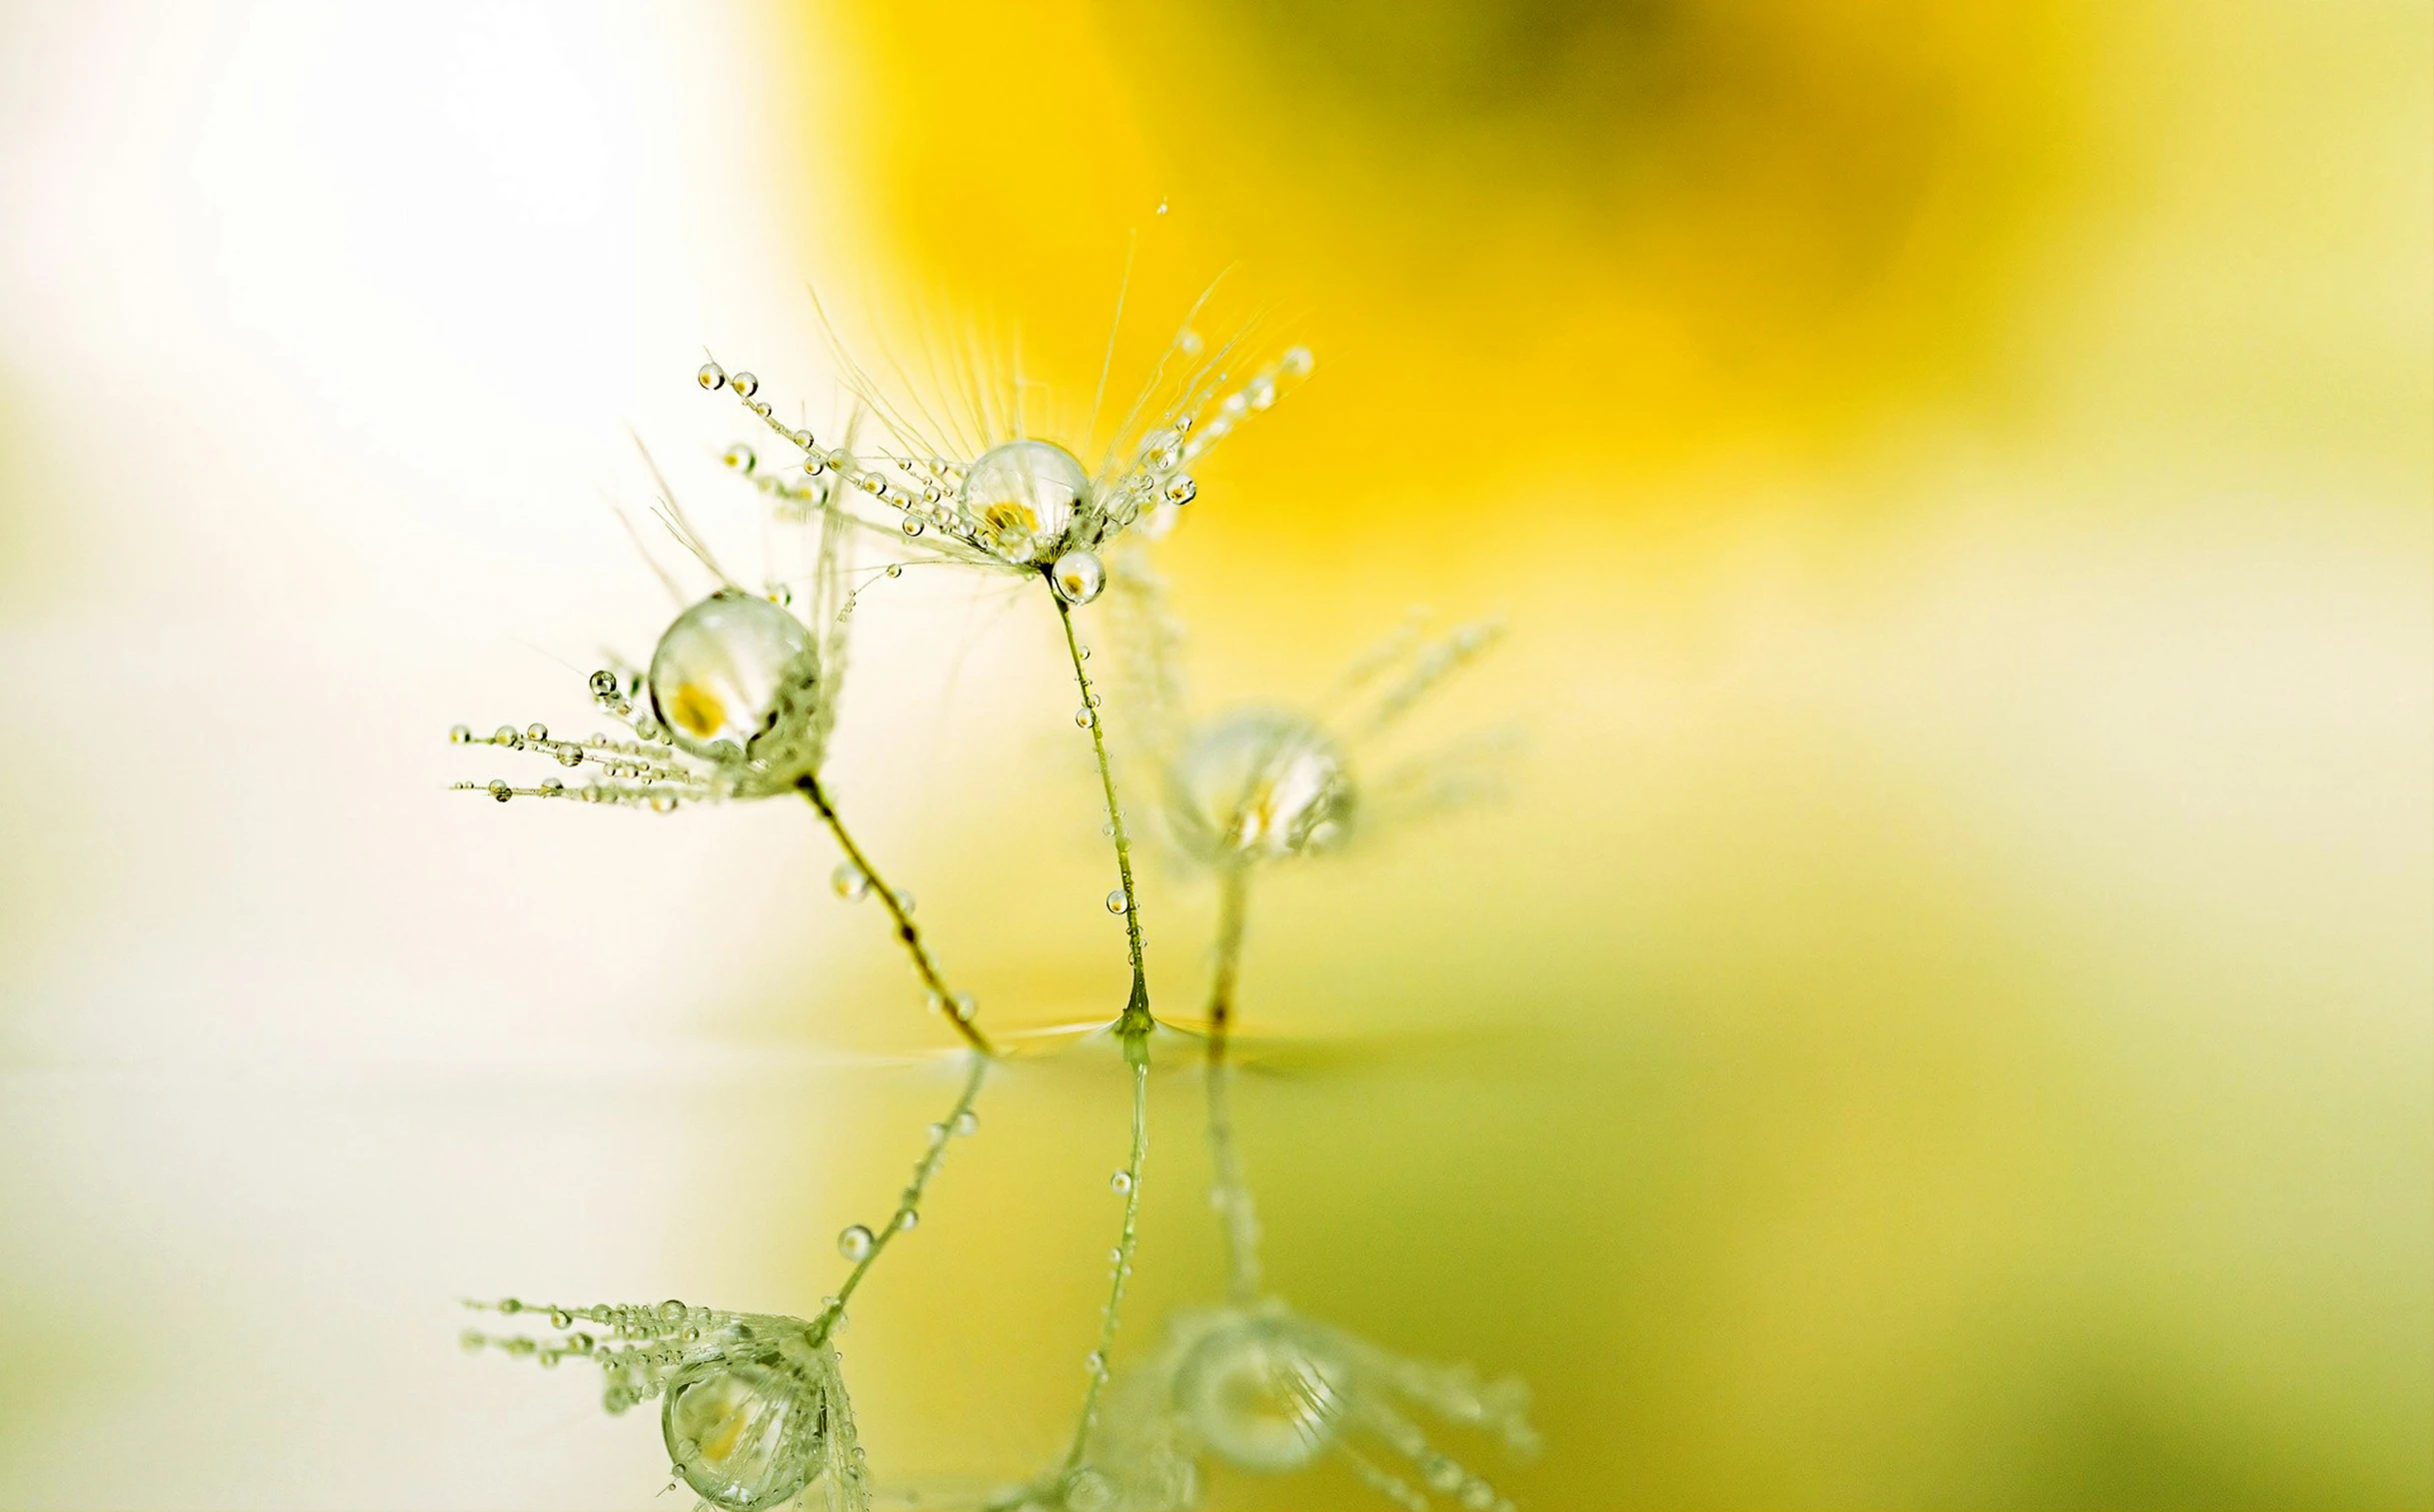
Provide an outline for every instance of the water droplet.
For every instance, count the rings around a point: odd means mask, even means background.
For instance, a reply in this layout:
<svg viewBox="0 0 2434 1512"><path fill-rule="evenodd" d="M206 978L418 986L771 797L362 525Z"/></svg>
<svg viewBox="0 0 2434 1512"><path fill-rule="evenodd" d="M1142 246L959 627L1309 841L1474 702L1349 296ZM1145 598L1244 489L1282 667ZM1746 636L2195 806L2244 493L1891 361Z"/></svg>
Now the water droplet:
<svg viewBox="0 0 2434 1512"><path fill-rule="evenodd" d="M1125 913L1127 906L1127 894L1122 886L1112 890L1106 895L1105 905L1110 913L1117 914Z"/></svg>
<svg viewBox="0 0 2434 1512"><path fill-rule="evenodd" d="M1086 1466L1077 1469L1067 1477L1063 1490L1063 1504L1073 1512L1106 1512L1115 1503L1115 1492L1109 1479L1099 1470Z"/></svg>
<svg viewBox="0 0 2434 1512"><path fill-rule="evenodd" d="M1077 550L1066 553L1058 559L1051 570L1051 578L1059 594L1070 604L1087 605L1100 596L1106 585L1106 573L1104 565L1095 553L1085 550Z"/></svg>
<svg viewBox="0 0 2434 1512"><path fill-rule="evenodd" d="M966 1108L955 1117L953 1128L954 1133L960 1136L970 1136L976 1133L979 1126L977 1112Z"/></svg>
<svg viewBox="0 0 2434 1512"><path fill-rule="evenodd" d="M757 377L749 372L737 372L729 381L730 387L742 398L750 400L757 394L759 383Z"/></svg>
<svg viewBox="0 0 2434 1512"><path fill-rule="evenodd" d="M581 750L577 748L570 748L557 754L557 758L562 765L570 767L580 765L584 759Z"/></svg>
<svg viewBox="0 0 2434 1512"><path fill-rule="evenodd" d="M716 391L726 384L726 373L716 362L706 362L697 370L697 379L703 390Z"/></svg>
<svg viewBox="0 0 2434 1512"><path fill-rule="evenodd" d="M842 1256L852 1262L859 1263L872 1254L875 1244L875 1238L871 1230L862 1224L849 1225L839 1236L839 1248Z"/></svg>
<svg viewBox="0 0 2434 1512"><path fill-rule="evenodd" d="M954 995L951 1004L952 1015L959 1022L970 1023L977 1013L977 1002L970 992L959 992Z"/></svg>
<svg viewBox="0 0 2434 1512"><path fill-rule="evenodd" d="M1078 710L1075 717L1075 722L1078 728L1089 730L1096 724L1097 718L1095 711L1086 706Z"/></svg>
<svg viewBox="0 0 2434 1512"><path fill-rule="evenodd" d="M1129 1171L1119 1170L1111 1178L1111 1188L1116 1194L1123 1195L1128 1194L1134 1189L1134 1179Z"/></svg>
<svg viewBox="0 0 2434 1512"><path fill-rule="evenodd" d="M1086 1355L1085 1361L1086 1373L1095 1376L1104 1372L1106 1368L1106 1362L1104 1357L1099 1351L1095 1350Z"/></svg>
<svg viewBox="0 0 2434 1512"><path fill-rule="evenodd" d="M748 476L756 471L758 457L750 447L739 443L728 448L721 457L725 466Z"/></svg>
<svg viewBox="0 0 2434 1512"><path fill-rule="evenodd" d="M833 888L840 897L851 901L860 899L868 894L871 885L869 876L850 860L839 863L832 873L831 880Z"/></svg>
<svg viewBox="0 0 2434 1512"><path fill-rule="evenodd" d="M1156 214L1161 215L1167 214L1169 210L1169 203L1163 199L1156 209Z"/></svg>
<svg viewBox="0 0 2434 1512"><path fill-rule="evenodd" d="M915 911L916 901L914 894L909 890L899 889L896 894L899 906L905 914L910 915Z"/></svg>
<svg viewBox="0 0 2434 1512"><path fill-rule="evenodd" d="M1421 1473L1430 1488L1442 1493L1450 1493L1462 1484L1464 1476L1459 1465L1444 1455L1434 1453L1422 1463Z"/></svg>
<svg viewBox="0 0 2434 1512"><path fill-rule="evenodd" d="M1071 452L1048 442L1026 440L1003 444L988 451L971 466L960 487L959 500L965 515L975 522L981 542L1009 562L1028 565L1055 561L1080 512L1088 505L1089 475Z"/></svg>
<svg viewBox="0 0 2434 1512"><path fill-rule="evenodd" d="M504 1315L514 1315L521 1312L523 1305L517 1298L509 1297L500 1301L496 1310Z"/></svg>
<svg viewBox="0 0 2434 1512"><path fill-rule="evenodd" d="M545 778L540 784L541 789L546 793L556 795L565 793L565 784L561 779L554 777Z"/></svg>
<svg viewBox="0 0 2434 1512"><path fill-rule="evenodd" d="M569 1312L562 1308L553 1308L550 1315L550 1322L553 1327L563 1330L571 1327L574 1318Z"/></svg>
<svg viewBox="0 0 2434 1512"><path fill-rule="evenodd" d="M923 534L926 527L922 520L909 514L901 521L901 529L904 535L910 538L916 538Z"/></svg>
<svg viewBox="0 0 2434 1512"><path fill-rule="evenodd" d="M1355 811L1355 791L1338 746L1321 730L1300 716L1277 710L1252 708L1217 718L1195 733L1171 769L1167 789L1172 828L1187 847L1212 860L1272 858L1319 849L1348 831Z"/></svg>
<svg viewBox="0 0 2434 1512"><path fill-rule="evenodd" d="M449 732L449 739L452 744L462 745L471 743L473 739L472 732L468 726L460 724L452 727Z"/></svg>
<svg viewBox="0 0 2434 1512"><path fill-rule="evenodd" d="M816 650L809 632L790 614L764 599L724 590L684 611L663 635L650 664L649 685L654 721L636 721L637 734L650 741L665 735L690 754L726 764L776 755L801 756L814 708L809 693L819 682Z"/></svg>
<svg viewBox="0 0 2434 1512"><path fill-rule="evenodd" d="M1085 645L1079 648L1080 659L1088 663L1092 656L1092 651L1089 646Z"/></svg>
<svg viewBox="0 0 2434 1512"><path fill-rule="evenodd" d="M1197 498L1197 484L1189 474L1178 474L1166 483L1163 493L1167 503L1180 507L1191 503Z"/></svg>
<svg viewBox="0 0 2434 1512"><path fill-rule="evenodd" d="M537 722L528 727L525 735L528 740L536 742L546 741L549 736L548 726Z"/></svg>
<svg viewBox="0 0 2434 1512"><path fill-rule="evenodd" d="M659 1307L659 1312L662 1318L672 1322L682 1320L687 1311L686 1304L680 1300L671 1298L664 1301Z"/></svg>
<svg viewBox="0 0 2434 1512"><path fill-rule="evenodd" d="M522 744L522 736L512 727L503 725L494 732L491 744L512 748L520 748Z"/></svg>
<svg viewBox="0 0 2434 1512"><path fill-rule="evenodd" d="M1179 335L1178 344L1180 352L1187 357L1198 357L1205 348L1205 338L1195 329L1187 328Z"/></svg>
<svg viewBox="0 0 2434 1512"><path fill-rule="evenodd" d="M679 805L679 801L675 794L664 791L654 791L649 798L649 805L653 812L664 813L674 812Z"/></svg>
<svg viewBox="0 0 2434 1512"><path fill-rule="evenodd" d="M891 579L898 579L902 577L904 569L902 564L892 564L887 565L885 572L885 576Z"/></svg>
<svg viewBox="0 0 2434 1512"><path fill-rule="evenodd" d="M502 779L495 779L488 784L487 789L495 800L503 803L509 801L513 795L511 785Z"/></svg>
<svg viewBox="0 0 2434 1512"><path fill-rule="evenodd" d="M616 698L622 691L619 676L614 672L606 669L595 671L589 678L589 688L595 698L604 701Z"/></svg>
<svg viewBox="0 0 2434 1512"><path fill-rule="evenodd" d="M1283 353L1277 365L1280 372L1291 377L1305 376L1311 371L1314 361L1312 354L1306 347L1294 346Z"/></svg>
<svg viewBox="0 0 2434 1512"><path fill-rule="evenodd" d="M909 1208L903 1210L898 1220L899 1229L910 1231L918 1225L918 1212Z"/></svg>

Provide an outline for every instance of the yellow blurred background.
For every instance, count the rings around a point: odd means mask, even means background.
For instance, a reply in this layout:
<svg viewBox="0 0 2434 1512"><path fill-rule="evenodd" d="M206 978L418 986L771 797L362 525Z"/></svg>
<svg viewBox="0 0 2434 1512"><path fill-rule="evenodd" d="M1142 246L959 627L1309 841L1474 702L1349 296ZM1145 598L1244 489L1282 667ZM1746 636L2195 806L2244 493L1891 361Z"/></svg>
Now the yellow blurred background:
<svg viewBox="0 0 2434 1512"><path fill-rule="evenodd" d="M1275 878L1252 905L1239 1120L1281 1294L1388 1347L1527 1377L1548 1451L1495 1475L1526 1506L2428 1506L2434 1497L2434 8L2422 3L1337 3L330 8L230 3L0 10L0 626L20 719L0 783L0 1504L29 1507L649 1507L665 1478L656 1424L603 1417L593 1379L456 1353L459 1295L689 1300L807 1314L842 1275L833 1236L888 1201L953 1080L877 921L829 896L830 849L807 814L749 805L670 818L452 797L448 780L515 773L440 739L452 722L581 725L600 650L647 651L667 602L607 508L647 501L630 424L718 539L754 552L753 502L716 465L743 418L692 386L703 348L817 410L833 386L806 284L855 328L1016 330L1046 406L1086 413L1129 257L1118 393L1210 280L1319 357L1312 381L1216 455L1162 561L1186 621L1195 705L1305 698L1414 605L1514 627L1403 746L1512 723L1527 741L1509 797ZM1102 1017L1121 1001L1123 953L1052 622L1034 605L909 578L862 607L834 780L998 1024ZM1024 1475L1062 1446L1096 1314L1124 1110L1113 1065L1085 1058L1016 1066L861 1304L845 1350L875 1465L899 1487ZM1160 1078L1139 1295L1117 1361L1217 1282L1193 1079ZM1145 902L1162 1002L1195 1003L1212 905L1205 885L1158 865ZM1215 1507L1359 1506L1349 1475L1212 1482Z"/></svg>

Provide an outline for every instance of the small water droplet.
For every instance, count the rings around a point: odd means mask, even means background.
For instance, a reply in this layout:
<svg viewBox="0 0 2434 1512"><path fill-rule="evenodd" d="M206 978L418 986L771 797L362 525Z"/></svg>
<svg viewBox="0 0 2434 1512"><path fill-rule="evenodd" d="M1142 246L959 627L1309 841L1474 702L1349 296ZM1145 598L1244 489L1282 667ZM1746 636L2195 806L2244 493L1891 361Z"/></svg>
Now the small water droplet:
<svg viewBox="0 0 2434 1512"><path fill-rule="evenodd" d="M1120 1171L1114 1173L1111 1179L1111 1188L1117 1194L1122 1195L1129 1194L1134 1188L1134 1179L1129 1171Z"/></svg>
<svg viewBox="0 0 2434 1512"><path fill-rule="evenodd" d="M839 1248L842 1255L851 1262L860 1263L872 1253L875 1245L875 1238L871 1230L862 1224L849 1225L839 1236Z"/></svg>
<svg viewBox="0 0 2434 1512"><path fill-rule="evenodd" d="M1085 550L1074 550L1066 553L1058 559L1051 570L1051 578L1059 594L1070 604L1087 605L1100 596L1106 585L1106 573L1104 565L1095 553Z"/></svg>
<svg viewBox="0 0 2434 1512"><path fill-rule="evenodd" d="M584 758L581 750L577 748L570 748L557 754L557 758L562 765L570 767L580 765Z"/></svg>
<svg viewBox="0 0 2434 1512"><path fill-rule="evenodd" d="M958 1114L954 1120L953 1131L960 1136L970 1136L977 1132L979 1124L977 1113L969 1108Z"/></svg>
<svg viewBox="0 0 2434 1512"><path fill-rule="evenodd" d="M547 741L549 734L548 727L544 724L537 722L529 726L525 734L527 739L534 742Z"/></svg>
<svg viewBox="0 0 2434 1512"><path fill-rule="evenodd" d="M909 538L915 538L921 536L926 528L924 522L915 516L906 515L901 523L901 528L904 535Z"/></svg>
<svg viewBox="0 0 2434 1512"><path fill-rule="evenodd" d="M1105 898L1105 906L1112 914L1123 914L1127 907L1127 893L1121 886L1110 891Z"/></svg>
<svg viewBox="0 0 2434 1512"><path fill-rule="evenodd" d="M621 693L620 680L615 672L606 669L595 671L589 678L589 688L594 697L601 700L613 699Z"/></svg>
<svg viewBox="0 0 2434 1512"><path fill-rule="evenodd" d="M1085 1361L1086 1373L1096 1376L1102 1373L1106 1368L1106 1362L1104 1356L1098 1351L1094 1350L1087 1355Z"/></svg>
<svg viewBox="0 0 2434 1512"><path fill-rule="evenodd" d="M522 736L512 727L503 725L495 731L492 740L492 744L518 749L522 744Z"/></svg>
<svg viewBox="0 0 2434 1512"><path fill-rule="evenodd" d="M725 371L716 362L706 362L697 370L697 380L704 390L715 391L723 387L727 381Z"/></svg>
<svg viewBox="0 0 2434 1512"><path fill-rule="evenodd" d="M514 1315L522 1311L523 1304L513 1296L500 1301L496 1310L504 1315Z"/></svg>
<svg viewBox="0 0 2434 1512"><path fill-rule="evenodd" d="M678 807L679 801L675 794L664 791L656 791L650 796L649 805L652 811L659 813L673 812Z"/></svg>
<svg viewBox="0 0 2434 1512"><path fill-rule="evenodd" d="M901 578L903 574L903 564L889 564L885 570L885 576L891 579Z"/></svg>
<svg viewBox="0 0 2434 1512"><path fill-rule="evenodd" d="M502 779L494 779L486 788L496 800L503 803L509 801L513 795L511 785Z"/></svg>
<svg viewBox="0 0 2434 1512"><path fill-rule="evenodd" d="M900 1229L910 1231L918 1225L918 1212L909 1208L901 1213L898 1223Z"/></svg>
<svg viewBox="0 0 2434 1512"><path fill-rule="evenodd" d="M471 743L473 738L471 730L468 726L460 724L454 726L450 729L448 738L452 744L462 745Z"/></svg>
<svg viewBox="0 0 2434 1512"><path fill-rule="evenodd" d="M1075 717L1075 722L1078 728L1089 730L1096 724L1096 715L1094 711L1086 706L1078 710Z"/></svg>
<svg viewBox="0 0 2434 1512"><path fill-rule="evenodd" d="M728 448L722 456L722 461L725 466L748 476L756 471L758 457L750 447L739 443Z"/></svg>
<svg viewBox="0 0 2434 1512"><path fill-rule="evenodd" d="M1278 362L1279 371L1289 376L1297 377L1304 376L1312 370L1314 360L1307 347L1295 346L1284 352Z"/></svg>
<svg viewBox="0 0 2434 1512"><path fill-rule="evenodd" d="M729 381L730 386L740 397L750 400L757 394L759 385L757 377L749 372L738 372Z"/></svg>
<svg viewBox="0 0 2434 1512"><path fill-rule="evenodd" d="M970 992L959 992L954 995L951 1005L952 1013L957 1022L971 1023L977 1012L977 1002Z"/></svg>
<svg viewBox="0 0 2434 1512"><path fill-rule="evenodd" d="M1178 474L1165 485L1164 496L1168 503L1180 507L1191 503L1197 498L1197 484L1189 474Z"/></svg>
<svg viewBox="0 0 2434 1512"><path fill-rule="evenodd" d="M861 868L850 861L843 861L833 870L831 880L833 888L840 897L850 901L858 900L867 895L870 889L870 878Z"/></svg>

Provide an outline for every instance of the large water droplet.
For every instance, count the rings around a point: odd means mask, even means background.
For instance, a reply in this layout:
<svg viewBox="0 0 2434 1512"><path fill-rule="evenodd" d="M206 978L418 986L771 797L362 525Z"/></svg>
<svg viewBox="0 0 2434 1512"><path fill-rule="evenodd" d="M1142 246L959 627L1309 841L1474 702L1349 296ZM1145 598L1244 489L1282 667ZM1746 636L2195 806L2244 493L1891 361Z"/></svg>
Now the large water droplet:
<svg viewBox="0 0 2434 1512"><path fill-rule="evenodd" d="M1355 794L1338 746L1313 724L1291 713L1251 708L1218 718L1197 731L1168 773L1168 814L1181 844L1208 859L1275 857L1323 847L1349 829Z"/></svg>
<svg viewBox="0 0 2434 1512"><path fill-rule="evenodd" d="M723 591L687 609L665 632L653 657L648 682L653 710L668 737L691 754L724 762L740 760L781 724L809 724L819 674L812 638L800 621L768 601L733 591Z"/></svg>
<svg viewBox="0 0 2434 1512"><path fill-rule="evenodd" d="M1008 562L1038 564L1054 560L1088 500L1089 477L1079 461L1066 449L1047 442L1026 440L1003 444L982 455L967 472L959 493L960 502L983 542Z"/></svg>

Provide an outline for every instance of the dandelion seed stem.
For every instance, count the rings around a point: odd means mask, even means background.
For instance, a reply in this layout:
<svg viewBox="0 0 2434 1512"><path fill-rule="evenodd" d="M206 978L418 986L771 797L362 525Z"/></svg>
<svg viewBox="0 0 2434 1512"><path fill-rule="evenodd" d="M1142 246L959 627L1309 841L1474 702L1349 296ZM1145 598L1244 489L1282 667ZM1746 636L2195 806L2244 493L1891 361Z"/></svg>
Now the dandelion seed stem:
<svg viewBox="0 0 2434 1512"><path fill-rule="evenodd" d="M1243 1177L1230 1117L1228 1091L1230 1070L1225 1057L1245 921L1249 868L1239 864L1225 867L1220 874L1219 912L1209 1013L1210 1035L1207 1044L1206 1079L1208 1130L1214 1169L1214 1194L1223 1228L1229 1301L1242 1306L1256 1300L1259 1286L1258 1229L1253 1201Z"/></svg>
<svg viewBox="0 0 2434 1512"><path fill-rule="evenodd" d="M987 1057L997 1053L993 1044L977 1024L957 1010L957 998L934 962L898 891L884 880L850 833L814 772L803 774L796 783L818 811L848 859L869 882L894 922L896 933L905 946L922 981L936 995L950 1022L974 1050Z"/></svg>
<svg viewBox="0 0 2434 1512"><path fill-rule="evenodd" d="M1148 1141L1147 1105L1149 1064L1146 1053L1132 1060L1133 1074L1132 1141L1128 1165L1124 1213L1111 1290L1075 1437L1064 1464L1064 1474L1069 1476L1083 1465L1106 1379L1138 1239L1138 1222Z"/></svg>
<svg viewBox="0 0 2434 1512"><path fill-rule="evenodd" d="M950 1139L976 1100L991 1063L990 1055L984 1051L973 1053L971 1070L958 1101L943 1121L935 1126L932 1138L886 1227L875 1236L869 1252L857 1263L833 1299L817 1319L811 1336L815 1344L827 1342L855 1291L897 1234L905 1230L908 1216L916 1214L927 1185L941 1166Z"/></svg>
<svg viewBox="0 0 2434 1512"><path fill-rule="evenodd" d="M1124 914L1132 973L1131 993L1116 1030L1127 1046L1127 1056L1139 1065L1146 1064L1146 1048L1136 1057L1136 1045L1145 1045L1147 1032L1155 1025L1147 982L1139 903L1132 862L1130 838L1114 775L1104 730L1105 718L1095 713L1098 708L1068 602L1052 588L1051 597L1058 611L1085 711L1094 713L1088 723L1103 788L1126 906Z"/></svg>

